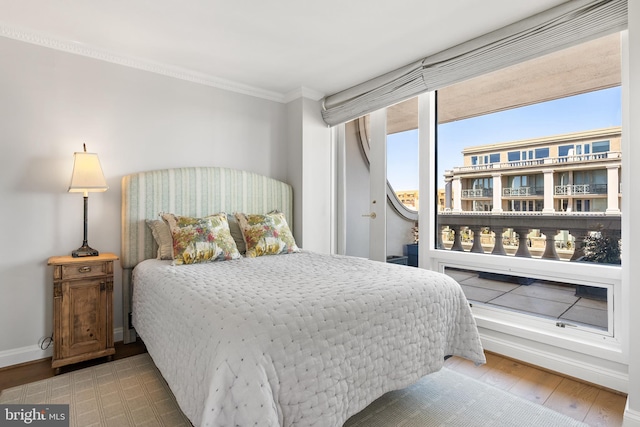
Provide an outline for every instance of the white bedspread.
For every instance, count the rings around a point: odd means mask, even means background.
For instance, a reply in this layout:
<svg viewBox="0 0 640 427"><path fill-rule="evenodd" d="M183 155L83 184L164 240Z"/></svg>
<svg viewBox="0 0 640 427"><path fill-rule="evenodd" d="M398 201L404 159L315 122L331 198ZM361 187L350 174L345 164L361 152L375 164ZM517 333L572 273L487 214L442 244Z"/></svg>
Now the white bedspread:
<svg viewBox="0 0 640 427"><path fill-rule="evenodd" d="M347 257L302 253L184 266L172 266L169 261L149 260L140 263L134 271L133 323L184 412L196 426L339 426L385 392L401 388L442 367L445 355L459 355L480 364L485 361L476 326L467 301L459 285L447 276L426 270Z"/></svg>

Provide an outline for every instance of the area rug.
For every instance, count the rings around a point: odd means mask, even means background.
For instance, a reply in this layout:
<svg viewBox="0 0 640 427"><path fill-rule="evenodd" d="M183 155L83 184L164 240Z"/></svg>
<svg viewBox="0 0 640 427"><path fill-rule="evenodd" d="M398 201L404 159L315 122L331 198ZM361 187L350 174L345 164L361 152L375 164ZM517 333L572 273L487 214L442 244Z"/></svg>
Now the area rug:
<svg viewBox="0 0 640 427"><path fill-rule="evenodd" d="M0 404L70 404L70 425L77 427L104 426L192 426L181 412L171 392L149 356L145 353L2 391L0 395ZM445 368L422 379L412 386L386 394L347 421L344 427L421 427L440 426L569 427L586 425L571 418L450 370Z"/></svg>

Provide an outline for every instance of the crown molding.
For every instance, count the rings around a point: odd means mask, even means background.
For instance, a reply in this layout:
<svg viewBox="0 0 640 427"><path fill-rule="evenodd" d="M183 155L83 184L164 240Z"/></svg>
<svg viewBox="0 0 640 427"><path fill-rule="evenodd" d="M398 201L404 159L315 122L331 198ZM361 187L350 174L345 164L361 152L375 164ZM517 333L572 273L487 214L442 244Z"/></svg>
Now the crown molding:
<svg viewBox="0 0 640 427"><path fill-rule="evenodd" d="M287 103L299 98L306 98L310 99L314 101L318 101L324 98L325 94L306 87L300 87L289 92L285 94L283 102Z"/></svg>
<svg viewBox="0 0 640 427"><path fill-rule="evenodd" d="M61 39L47 35L6 25L0 22L0 36L53 49L62 51L153 73L208 86L281 103L287 102L284 94L267 90L220 78L191 70L185 69L140 58L130 57L80 43Z"/></svg>

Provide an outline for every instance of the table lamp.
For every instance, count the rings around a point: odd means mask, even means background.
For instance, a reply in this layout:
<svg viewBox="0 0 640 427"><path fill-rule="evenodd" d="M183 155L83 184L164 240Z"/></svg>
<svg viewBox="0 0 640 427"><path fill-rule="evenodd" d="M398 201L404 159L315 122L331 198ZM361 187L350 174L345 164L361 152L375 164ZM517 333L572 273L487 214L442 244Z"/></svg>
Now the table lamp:
<svg viewBox="0 0 640 427"><path fill-rule="evenodd" d="M74 165L68 192L79 192L83 193L84 207L84 236L82 246L72 252L72 257L77 257L98 256L100 252L89 247L87 239L88 221L87 217L88 205L88 192L105 192L108 188L97 154L86 152L86 144L83 144L84 152L74 152Z"/></svg>

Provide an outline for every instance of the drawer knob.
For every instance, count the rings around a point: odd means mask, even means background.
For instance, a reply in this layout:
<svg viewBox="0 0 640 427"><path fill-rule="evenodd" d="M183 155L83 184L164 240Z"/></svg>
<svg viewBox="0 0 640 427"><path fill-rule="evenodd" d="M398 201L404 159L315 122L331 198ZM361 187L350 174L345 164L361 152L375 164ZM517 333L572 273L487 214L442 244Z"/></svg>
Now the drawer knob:
<svg viewBox="0 0 640 427"><path fill-rule="evenodd" d="M78 272L82 273L86 273L91 272L91 267L89 266L85 266L78 268Z"/></svg>

